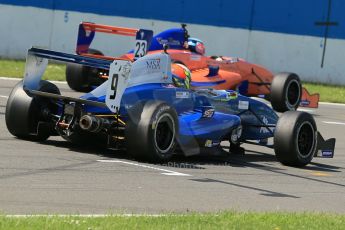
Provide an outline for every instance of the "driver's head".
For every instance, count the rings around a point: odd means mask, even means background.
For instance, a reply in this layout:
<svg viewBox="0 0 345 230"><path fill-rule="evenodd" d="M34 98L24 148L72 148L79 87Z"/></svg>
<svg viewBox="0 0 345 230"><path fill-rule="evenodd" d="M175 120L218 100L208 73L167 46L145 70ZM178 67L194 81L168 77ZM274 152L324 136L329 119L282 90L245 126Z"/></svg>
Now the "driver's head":
<svg viewBox="0 0 345 230"><path fill-rule="evenodd" d="M191 77L191 73L190 71L185 65L177 63L173 63L171 66L172 70L171 68L173 82L176 87L186 88L189 89L190 87Z"/></svg>
<svg viewBox="0 0 345 230"><path fill-rule="evenodd" d="M201 55L204 55L205 53L205 48L204 44L201 40L194 38L188 38L188 47L190 51L195 52Z"/></svg>

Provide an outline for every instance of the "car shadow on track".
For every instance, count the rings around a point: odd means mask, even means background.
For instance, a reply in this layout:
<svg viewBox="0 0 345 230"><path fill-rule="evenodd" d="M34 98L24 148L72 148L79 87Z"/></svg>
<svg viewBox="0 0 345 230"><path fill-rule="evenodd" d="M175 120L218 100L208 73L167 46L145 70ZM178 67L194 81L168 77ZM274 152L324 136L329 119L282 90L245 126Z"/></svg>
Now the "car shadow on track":
<svg viewBox="0 0 345 230"><path fill-rule="evenodd" d="M68 149L71 151L81 153L96 155L103 157L116 158L126 159L130 159L130 158L126 152L124 151L108 149L100 145L94 144L96 145L92 145L88 143L85 143L85 145L77 145L72 143L65 140L55 140L49 139L47 140L39 143L41 144L49 146L54 146L58 148Z"/></svg>
<svg viewBox="0 0 345 230"><path fill-rule="evenodd" d="M244 167L248 167L242 162L276 162L275 156L270 154L258 152L250 151L246 151L246 154L230 154L224 150L220 150L213 154L205 154L190 156L186 157L181 154L176 154L167 162L160 163L155 165L165 166L172 168L204 169L208 166L214 165L217 166ZM108 149L96 145L92 145L85 143L85 145L76 145L67 141L62 140L49 139L45 141L40 143L41 144L49 146L54 146L58 148L69 149L70 151L82 153L87 154L97 155L101 157L114 158L123 160L138 161L123 150L118 150ZM258 164L256 167L269 167L267 164L265 165ZM141 161L143 163L147 163L151 164L153 163Z"/></svg>
<svg viewBox="0 0 345 230"><path fill-rule="evenodd" d="M155 164L175 168L204 169L208 166L240 167L245 167L260 168L264 170L284 171L287 168L276 163L277 161L276 157L272 154L250 150L246 150L245 153L230 153L226 147L224 149L220 149L214 154L204 154L186 157L180 154L174 155L170 161L159 164ZM76 145L64 140L55 140L49 139L41 143L41 144L58 147L59 148L69 149L70 151L101 156L101 157L114 158L124 160L137 161L127 153L125 150L117 150L109 149L95 145ZM325 164L316 163L312 163L302 169L308 170L315 170L325 172L341 172L342 168ZM146 164L151 162L142 162Z"/></svg>
<svg viewBox="0 0 345 230"><path fill-rule="evenodd" d="M272 154L248 150L246 150L245 154L229 154L225 148L215 155L199 155L187 157L180 155L176 155L168 162L161 164L154 164L147 162L140 162L159 166L163 166L169 168L176 168L190 170L205 170L211 166L226 167L246 167L283 176L288 176L292 178L300 179L313 182L345 188L345 184L333 182L325 178L316 177L304 173L306 172L318 171L334 173L341 173L343 168L338 167L325 164L313 163L301 169L295 170L289 170L290 167L283 166L276 162L276 157ZM102 149L96 146L86 146L82 147L73 145L73 144L63 140L48 140L40 144L51 145L60 148L66 148L74 152L97 155L97 156L130 161L136 161L123 150L114 150L102 148ZM233 182L217 180L210 178L199 178L196 182L210 183L208 182L235 185L231 183ZM262 190L262 195L282 197L287 194L278 194ZM251 189L258 189L249 187ZM288 197L297 198L293 196Z"/></svg>

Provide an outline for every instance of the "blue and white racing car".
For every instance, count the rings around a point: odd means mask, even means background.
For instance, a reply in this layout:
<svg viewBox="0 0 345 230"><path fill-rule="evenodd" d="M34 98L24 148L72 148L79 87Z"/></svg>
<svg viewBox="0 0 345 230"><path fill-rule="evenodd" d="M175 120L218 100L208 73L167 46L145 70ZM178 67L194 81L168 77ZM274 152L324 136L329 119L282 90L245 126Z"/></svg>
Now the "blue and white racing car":
<svg viewBox="0 0 345 230"><path fill-rule="evenodd" d="M103 144L111 148L123 149L136 158L156 162L169 160L175 153L182 153L188 156L219 149L221 142L228 141L232 152L239 151L241 143L249 143L274 148L277 159L284 165L303 166L311 162L314 156L333 157L334 153L335 139L324 141L318 131L313 117L308 113L292 111L283 113L280 117L267 105L260 101L240 95L234 91L205 89L193 90L182 87L176 87L173 82L170 56L164 52L145 56L133 62L119 59L111 61L35 48L31 48L28 53L24 80L18 83L11 92L6 108L6 125L11 134L19 138L42 141L53 135L60 135L66 140L84 145L88 143ZM59 89L53 83L41 80L49 59L78 64L109 71L109 79L94 90L78 98L60 95ZM273 139L273 144L269 144L268 139Z"/></svg>

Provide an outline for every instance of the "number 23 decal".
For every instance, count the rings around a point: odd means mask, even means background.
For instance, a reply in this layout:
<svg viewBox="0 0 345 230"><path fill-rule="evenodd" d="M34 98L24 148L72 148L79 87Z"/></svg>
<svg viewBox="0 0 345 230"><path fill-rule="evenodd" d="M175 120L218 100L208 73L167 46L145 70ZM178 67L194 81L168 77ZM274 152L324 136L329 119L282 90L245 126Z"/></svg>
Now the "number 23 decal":
<svg viewBox="0 0 345 230"><path fill-rule="evenodd" d="M137 58L145 56L147 51L147 42L144 40L137 40L135 46L134 56Z"/></svg>

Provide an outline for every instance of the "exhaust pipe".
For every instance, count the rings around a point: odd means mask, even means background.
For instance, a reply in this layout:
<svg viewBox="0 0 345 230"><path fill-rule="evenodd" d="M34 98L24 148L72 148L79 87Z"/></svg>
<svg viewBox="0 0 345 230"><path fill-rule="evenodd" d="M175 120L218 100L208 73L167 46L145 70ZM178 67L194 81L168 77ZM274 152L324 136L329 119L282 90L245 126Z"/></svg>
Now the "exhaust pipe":
<svg viewBox="0 0 345 230"><path fill-rule="evenodd" d="M102 130L110 127L111 126L111 122L109 120L102 118L94 116L88 115L84 115L80 118L79 125L82 130L83 130L96 133L102 131Z"/></svg>

